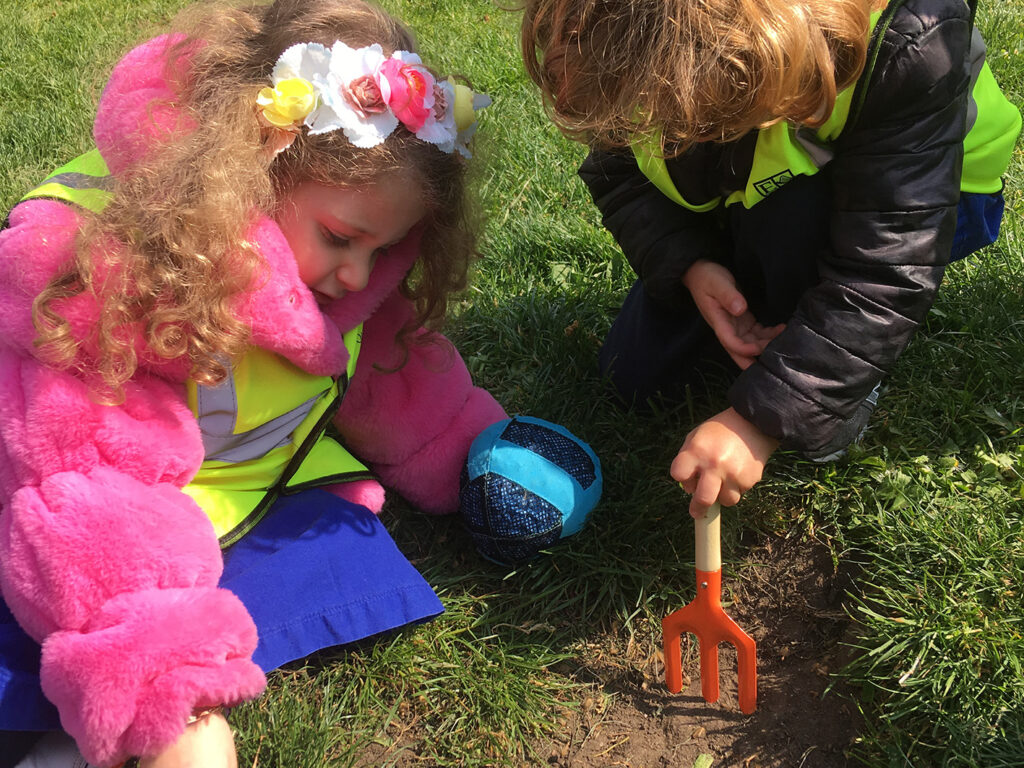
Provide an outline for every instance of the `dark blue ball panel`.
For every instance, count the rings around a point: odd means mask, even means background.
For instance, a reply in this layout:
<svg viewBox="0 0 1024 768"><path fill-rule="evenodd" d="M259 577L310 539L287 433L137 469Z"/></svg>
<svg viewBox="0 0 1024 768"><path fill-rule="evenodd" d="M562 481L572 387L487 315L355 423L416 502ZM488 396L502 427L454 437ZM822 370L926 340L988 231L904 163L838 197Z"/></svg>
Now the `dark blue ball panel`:
<svg viewBox="0 0 1024 768"><path fill-rule="evenodd" d="M596 469L590 457L582 447L564 435L540 425L513 419L501 435L501 439L532 451L560 467L576 480L585 490L596 480Z"/></svg>
<svg viewBox="0 0 1024 768"><path fill-rule="evenodd" d="M471 535L478 552L484 557L488 559L504 565L515 565L529 560L537 555L540 550L555 544L560 540L560 532L552 532L520 540L497 539L478 533Z"/></svg>
<svg viewBox="0 0 1024 768"><path fill-rule="evenodd" d="M508 479L494 474L485 474L464 485L461 491L461 509L466 527L479 551L484 556L502 563L517 563L535 556L539 550L555 543L560 539L562 528L562 516L557 508Z"/></svg>
<svg viewBox="0 0 1024 768"><path fill-rule="evenodd" d="M483 490L485 477L480 476L468 484L464 478L460 491L460 509L465 523L471 531L478 532L488 529L487 516Z"/></svg>
<svg viewBox="0 0 1024 768"><path fill-rule="evenodd" d="M490 473L485 476L484 496L487 500L486 505L489 531L492 535L500 537L516 537L531 536L547 532L561 527L562 516L560 511L553 505L514 482L504 477Z"/></svg>

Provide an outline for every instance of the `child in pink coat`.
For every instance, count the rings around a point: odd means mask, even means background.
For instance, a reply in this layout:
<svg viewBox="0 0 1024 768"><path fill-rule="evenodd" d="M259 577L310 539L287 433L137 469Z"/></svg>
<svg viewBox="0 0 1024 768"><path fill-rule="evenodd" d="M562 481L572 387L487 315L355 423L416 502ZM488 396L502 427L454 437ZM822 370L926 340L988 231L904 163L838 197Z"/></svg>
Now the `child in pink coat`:
<svg viewBox="0 0 1024 768"><path fill-rule="evenodd" d="M140 756L144 765L234 765L234 743L219 710L260 695L266 671L316 650L436 616L443 607L375 518L385 498L380 482L428 513L449 513L457 509L459 478L472 438L506 414L489 394L473 385L458 352L433 327L444 315L448 293L463 286L474 243L464 202L464 174L475 110L487 102L460 83L438 77L420 61L405 30L390 16L357 0L280 0L267 7L193 16L185 29L133 49L115 68L102 96L94 127L96 150L66 166L11 210L0 244L0 731L64 730L90 762L107 767Z"/></svg>

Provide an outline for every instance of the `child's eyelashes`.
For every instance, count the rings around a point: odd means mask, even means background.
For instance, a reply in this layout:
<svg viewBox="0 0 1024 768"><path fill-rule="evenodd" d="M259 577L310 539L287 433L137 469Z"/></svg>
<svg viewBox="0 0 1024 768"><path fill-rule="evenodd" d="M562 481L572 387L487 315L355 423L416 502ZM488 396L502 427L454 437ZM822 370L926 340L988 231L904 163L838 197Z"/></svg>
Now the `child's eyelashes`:
<svg viewBox="0 0 1024 768"><path fill-rule="evenodd" d="M341 248L347 247L350 243L351 239L343 235L338 234L327 228L323 228L322 233L325 240L330 246Z"/></svg>
<svg viewBox="0 0 1024 768"><path fill-rule="evenodd" d="M324 228L321 230L323 238L331 247L340 248L346 248L350 246L353 238L333 232L330 228ZM376 257L385 255L392 244L376 248L372 254Z"/></svg>

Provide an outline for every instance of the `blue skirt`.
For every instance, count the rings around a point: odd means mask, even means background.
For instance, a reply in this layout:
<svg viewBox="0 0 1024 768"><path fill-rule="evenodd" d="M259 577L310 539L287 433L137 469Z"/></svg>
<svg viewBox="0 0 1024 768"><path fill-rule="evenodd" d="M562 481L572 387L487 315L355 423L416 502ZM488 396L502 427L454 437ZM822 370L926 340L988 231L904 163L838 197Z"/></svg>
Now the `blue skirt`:
<svg viewBox="0 0 1024 768"><path fill-rule="evenodd" d="M246 606L257 627L260 641L252 659L266 672L325 648L345 644L409 624L425 621L443 613L443 607L433 590L402 554L374 513L316 488L279 499L261 522L248 534L224 553L224 571L219 585L234 592ZM42 695L39 679L40 646L20 629L4 602L0 599L0 730L33 731L60 729L56 708Z"/></svg>

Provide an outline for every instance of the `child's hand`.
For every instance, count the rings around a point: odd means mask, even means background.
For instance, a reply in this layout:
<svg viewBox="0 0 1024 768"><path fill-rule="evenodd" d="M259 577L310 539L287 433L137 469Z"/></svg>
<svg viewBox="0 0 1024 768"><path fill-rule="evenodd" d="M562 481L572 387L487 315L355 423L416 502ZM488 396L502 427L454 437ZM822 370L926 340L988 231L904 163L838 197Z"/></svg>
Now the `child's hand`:
<svg viewBox="0 0 1024 768"><path fill-rule="evenodd" d="M670 468L671 476L691 494L690 515L700 519L715 501L726 507L735 505L743 494L761 479L765 464L778 445L778 441L766 435L730 407L701 424L690 432Z"/></svg>
<svg viewBox="0 0 1024 768"><path fill-rule="evenodd" d="M217 711L201 718L188 726L178 741L157 756L140 760L139 768L238 768L233 733L224 716Z"/></svg>
<svg viewBox="0 0 1024 768"><path fill-rule="evenodd" d="M698 260L688 269L683 278L684 283L689 290L702 316L712 329L725 350L742 371L750 366L771 340L785 328L784 324L767 328L758 323L749 310L744 296L736 287L734 276L725 267L707 260Z"/></svg>

